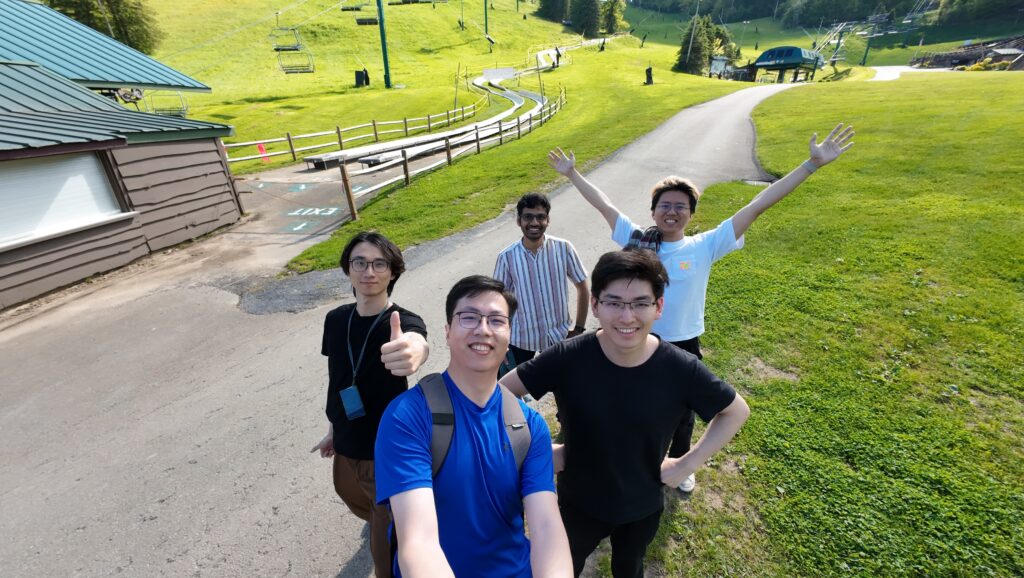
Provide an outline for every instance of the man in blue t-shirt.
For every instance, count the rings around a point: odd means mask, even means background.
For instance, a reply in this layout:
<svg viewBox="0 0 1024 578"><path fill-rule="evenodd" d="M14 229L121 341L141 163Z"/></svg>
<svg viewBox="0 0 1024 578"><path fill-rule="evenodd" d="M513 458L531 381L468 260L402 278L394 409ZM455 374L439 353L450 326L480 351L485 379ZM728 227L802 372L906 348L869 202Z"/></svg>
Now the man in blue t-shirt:
<svg viewBox="0 0 1024 578"><path fill-rule="evenodd" d="M571 557L555 494L550 434L544 419L535 411L520 402L532 440L519 471L502 414L502 394L497 384L497 371L509 348L510 320L517 303L501 282L481 275L461 279L447 295L445 336L452 356L443 377L454 415L454 434L438 476L432 477L432 417L421 384L401 395L388 406L381 421L375 448L377 502L391 506L397 539L396 576L412 577L567 577L572 575ZM525 536L524 515L530 531L530 540Z"/></svg>

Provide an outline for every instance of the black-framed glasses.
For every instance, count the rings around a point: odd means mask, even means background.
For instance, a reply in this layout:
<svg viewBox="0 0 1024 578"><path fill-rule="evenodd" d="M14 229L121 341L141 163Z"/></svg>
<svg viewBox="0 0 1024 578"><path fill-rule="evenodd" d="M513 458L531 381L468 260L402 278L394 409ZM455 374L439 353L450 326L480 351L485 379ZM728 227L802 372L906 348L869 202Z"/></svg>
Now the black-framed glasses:
<svg viewBox="0 0 1024 578"><path fill-rule="evenodd" d="M663 212L669 212L674 209L678 213L683 213L688 212L692 209L688 204L680 203L674 203L662 202L655 206L656 210Z"/></svg>
<svg viewBox="0 0 1024 578"><path fill-rule="evenodd" d="M509 329L510 325L510 320L508 316L497 314L490 314L486 315L475 312L467 311L457 312L454 315L458 320L461 327L465 329L475 329L480 326L482 320L485 318L489 328L494 331L504 331Z"/></svg>
<svg viewBox="0 0 1024 578"><path fill-rule="evenodd" d="M350 261L350 266L353 271L358 272L364 272L372 263L372 267L375 272L382 273L388 270L390 266L389 262L384 259L375 259L371 261L365 260L367 259L357 258Z"/></svg>
<svg viewBox="0 0 1024 578"><path fill-rule="evenodd" d="M520 216L522 221L527 222L531 222L535 221L539 223L545 222L549 219L547 214L537 214L525 213Z"/></svg>
<svg viewBox="0 0 1024 578"><path fill-rule="evenodd" d="M637 314L643 314L652 310L656 306L656 302L648 301L644 300L632 302L628 302L613 300L601 300L597 302L612 312L620 313L628 308Z"/></svg>

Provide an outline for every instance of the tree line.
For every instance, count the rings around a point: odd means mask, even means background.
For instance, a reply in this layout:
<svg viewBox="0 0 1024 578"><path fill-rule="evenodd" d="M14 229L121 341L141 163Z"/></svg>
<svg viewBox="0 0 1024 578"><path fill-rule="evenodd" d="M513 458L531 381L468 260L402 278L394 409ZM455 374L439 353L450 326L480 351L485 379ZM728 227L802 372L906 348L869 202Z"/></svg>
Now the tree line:
<svg viewBox="0 0 1024 578"><path fill-rule="evenodd" d="M153 54L163 36L153 17L142 0L43 0L46 5L79 22L143 53Z"/></svg>

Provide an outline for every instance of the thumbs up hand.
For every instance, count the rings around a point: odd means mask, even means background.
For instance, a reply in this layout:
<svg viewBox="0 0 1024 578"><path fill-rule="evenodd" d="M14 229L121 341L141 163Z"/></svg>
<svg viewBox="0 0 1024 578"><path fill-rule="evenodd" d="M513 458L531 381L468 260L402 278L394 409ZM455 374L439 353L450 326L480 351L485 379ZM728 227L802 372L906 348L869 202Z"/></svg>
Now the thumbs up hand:
<svg viewBox="0 0 1024 578"><path fill-rule="evenodd" d="M422 335L413 332L403 333L401 327L399 311L394 311L390 318L390 340L381 347L381 359L386 369L396 376L402 377L411 375L416 372L427 358L429 351L426 341Z"/></svg>

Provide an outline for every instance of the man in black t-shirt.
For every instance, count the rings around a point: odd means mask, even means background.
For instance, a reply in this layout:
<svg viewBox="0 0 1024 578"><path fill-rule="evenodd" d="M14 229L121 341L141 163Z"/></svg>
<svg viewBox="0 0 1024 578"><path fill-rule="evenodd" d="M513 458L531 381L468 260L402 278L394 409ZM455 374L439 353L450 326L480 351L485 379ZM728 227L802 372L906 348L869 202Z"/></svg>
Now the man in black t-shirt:
<svg viewBox="0 0 1024 578"><path fill-rule="evenodd" d="M561 470L558 483L559 506L567 532L576 576L581 573L586 559L603 538L611 536L613 577L618 578L642 578L644 555L657 530L663 507L662 485L676 486L731 440L750 414L745 402L732 387L711 373L696 357L650 334L654 320L661 316L667 273L655 254L645 249L629 249L603 255L593 271L591 305L602 329L552 346L508 374L500 381L519 396L529 393L538 399L550 391L555 395L565 444L555 447L555 471ZM665 458L674 431L685 413L692 410L709 423L701 440L680 458Z"/></svg>
<svg viewBox="0 0 1024 578"><path fill-rule="evenodd" d="M425 324L421 317L390 302L389 297L398 278L406 270L400 249L384 236L374 232L363 232L355 236L342 251L340 266L351 281L356 302L338 307L326 315L321 353L328 358L329 379L326 414L330 422L328 434L312 449L323 457L333 457L333 479L336 492L353 513L370 524L371 550L377 578L391 577L391 561L388 534L390 519L387 507L375 504L374 449L377 430L382 416L390 401L409 388L406 376L415 373L428 356Z"/></svg>

